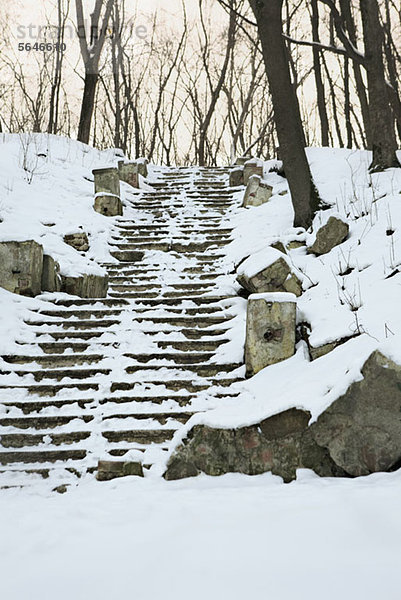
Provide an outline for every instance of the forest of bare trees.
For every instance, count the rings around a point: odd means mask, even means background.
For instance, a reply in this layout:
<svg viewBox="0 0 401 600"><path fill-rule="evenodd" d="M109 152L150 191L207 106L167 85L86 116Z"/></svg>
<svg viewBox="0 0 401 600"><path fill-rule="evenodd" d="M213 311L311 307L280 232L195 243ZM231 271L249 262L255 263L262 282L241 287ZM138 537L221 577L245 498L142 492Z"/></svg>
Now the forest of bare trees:
<svg viewBox="0 0 401 600"><path fill-rule="evenodd" d="M167 164L217 164L226 162L235 155L246 154L274 157L279 146L288 179L303 180L298 190L300 197L309 197L311 210L319 200L307 167L304 148L309 145L369 148L373 150L372 170L397 165L395 150L400 144L401 125L400 75L401 71L401 8L398 0L227 0L183 0L174 19L167 19L162 11L139 18L133 3L127 0L95 0L90 14L83 0L52 0L53 7L38 39L20 38L10 23L10 16L4 8L0 15L3 34L0 44L0 122L2 132L34 131L66 135L101 148L112 145L123 149L130 157L145 156L155 162ZM43 44L42 50L26 50L25 45ZM298 214L299 225L308 221L309 215Z"/></svg>

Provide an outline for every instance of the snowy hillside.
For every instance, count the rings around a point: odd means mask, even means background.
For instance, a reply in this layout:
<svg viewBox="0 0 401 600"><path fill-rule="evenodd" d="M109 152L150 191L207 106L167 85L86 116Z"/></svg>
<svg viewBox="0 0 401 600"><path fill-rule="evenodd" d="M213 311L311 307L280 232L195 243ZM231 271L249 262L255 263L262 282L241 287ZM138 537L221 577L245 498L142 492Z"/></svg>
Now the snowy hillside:
<svg viewBox="0 0 401 600"><path fill-rule="evenodd" d="M240 395L214 410L192 418L178 434L172 444L173 449L193 425L201 423L216 427L235 427L252 424L291 407L303 408L310 411L314 420L355 381L361 378L360 368L376 347L396 362L401 363L401 321L399 315L401 296L401 228L401 169L391 169L383 173L369 174L370 153L365 151L314 148L308 150L309 161L321 198L331 207L315 215L312 233L292 228L293 210L286 180L275 172L282 165L276 161L267 161L264 167L265 179L273 188L273 195L270 201L262 206L239 209L231 221L235 226L234 240L227 248L228 259L238 266L245 257L248 270L258 271L271 243L282 242L287 248L287 259L303 282L304 293L297 300L297 321L308 325L310 343L314 348L336 340L345 340L340 346L328 354L310 362L305 342L299 341L295 356L285 361L268 367L239 387ZM309 255L304 244L289 250L288 243L295 241L311 245L318 229L332 215L339 215L348 223L350 230L347 240L323 256ZM246 301L242 309L245 320Z"/></svg>

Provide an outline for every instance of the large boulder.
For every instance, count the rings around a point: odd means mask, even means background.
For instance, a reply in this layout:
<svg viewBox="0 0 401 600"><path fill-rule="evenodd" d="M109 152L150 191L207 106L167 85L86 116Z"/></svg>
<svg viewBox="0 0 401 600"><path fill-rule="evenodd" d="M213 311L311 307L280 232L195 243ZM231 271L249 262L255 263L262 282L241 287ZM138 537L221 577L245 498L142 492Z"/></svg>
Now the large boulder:
<svg viewBox="0 0 401 600"><path fill-rule="evenodd" d="M247 376L252 376L268 366L290 358L295 351L296 315L296 297L289 293L274 293L270 294L254 294L249 297L247 308L245 354L246 372Z"/></svg>
<svg viewBox="0 0 401 600"><path fill-rule="evenodd" d="M216 476L231 472L237 472L255 476L268 471L280 476L287 482L295 479L297 468L310 468L322 476L342 475L343 473L332 460L326 450L318 446L310 434L308 427L310 416L309 412L293 408L266 419L252 426L229 429L214 428L203 425L194 426L183 441L176 449L169 461L164 476L167 480L171 480L194 476L202 472L212 476Z"/></svg>
<svg viewBox="0 0 401 600"><path fill-rule="evenodd" d="M62 280L61 291L70 294L85 298L103 298L107 296L108 288L108 275L101 275L86 274L76 277L67 276L61 275Z"/></svg>
<svg viewBox="0 0 401 600"><path fill-rule="evenodd" d="M370 356L362 368L363 379L352 384L345 393L326 410L311 427L312 435L317 443L328 450L334 462L351 476L358 476L380 471L387 471L397 465L401 459L401 367L376 350Z"/></svg>
<svg viewBox="0 0 401 600"><path fill-rule="evenodd" d="M43 263L43 246L32 240L28 241L14 241L0 242L0 286L9 291L18 294L33 297L41 293L41 287Z"/></svg>
<svg viewBox="0 0 401 600"><path fill-rule="evenodd" d="M308 247L307 252L311 254L321 255L329 252L336 246L342 243L347 237L349 230L348 224L339 217L330 216L326 224L321 227L317 232L314 243Z"/></svg>
<svg viewBox="0 0 401 600"><path fill-rule="evenodd" d="M250 160L252 160L252 156L240 156L242 157L237 157L235 160L234 165L239 166L244 166L244 164Z"/></svg>
<svg viewBox="0 0 401 600"><path fill-rule="evenodd" d="M265 181L258 175L253 175L249 178L245 192L242 207L255 206L260 206L265 203L269 201L271 197L273 192L273 188Z"/></svg>
<svg viewBox="0 0 401 600"><path fill-rule="evenodd" d="M288 259L284 253L276 248L269 247L251 256L242 263L237 270L237 281L250 293L281 292L288 292L293 293L297 296L300 296L302 292L302 283L296 274L292 273Z"/></svg>

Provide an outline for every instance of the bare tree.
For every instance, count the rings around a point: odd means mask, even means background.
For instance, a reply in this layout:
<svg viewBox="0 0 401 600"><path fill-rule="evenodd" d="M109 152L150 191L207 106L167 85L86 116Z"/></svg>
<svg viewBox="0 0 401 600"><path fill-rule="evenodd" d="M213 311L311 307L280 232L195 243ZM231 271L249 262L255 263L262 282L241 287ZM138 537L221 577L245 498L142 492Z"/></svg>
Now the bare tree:
<svg viewBox="0 0 401 600"><path fill-rule="evenodd" d="M76 4L77 29L79 38L81 54L85 67L84 87L78 131L78 140L85 143L89 143L92 119L94 108L96 89L99 77L99 64L102 51L106 37L107 29L113 5L115 0L96 0L95 6L90 19L90 23L89 42L87 39L87 34L85 30L85 21L82 0L75 0ZM101 24L99 26L103 5L105 5L104 15Z"/></svg>
<svg viewBox="0 0 401 600"><path fill-rule="evenodd" d="M274 115L281 156L291 192L294 209L294 225L308 228L319 205L319 196L313 181L306 155L304 145L304 137L297 98L291 81L287 49L283 35L282 10L284 0L250 0L250 4L256 19L258 33L262 48L264 60L274 111Z"/></svg>

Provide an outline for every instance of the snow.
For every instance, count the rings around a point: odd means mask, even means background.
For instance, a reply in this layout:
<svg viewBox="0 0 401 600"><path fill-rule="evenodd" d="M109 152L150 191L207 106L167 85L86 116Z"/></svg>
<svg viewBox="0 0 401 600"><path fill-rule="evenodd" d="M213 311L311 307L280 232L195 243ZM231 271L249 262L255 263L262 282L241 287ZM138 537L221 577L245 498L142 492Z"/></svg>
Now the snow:
<svg viewBox="0 0 401 600"><path fill-rule="evenodd" d="M45 254L49 254L59 262L62 275L77 276L86 273L101 275L105 272L97 263L111 261L108 244L114 219L101 215L93 210L94 194L92 170L96 168L116 166L122 151L116 150L99 151L78 142L58 136L41 134L1 134L0 159L0 170L4 175L0 184L0 241L21 241L33 239L43 246ZM83 256L63 241L64 235L84 231L89 235L90 250ZM122 200L133 189L125 184L122 188ZM142 178L142 187L148 187Z"/></svg>
<svg viewBox="0 0 401 600"><path fill-rule="evenodd" d="M3 491L0 496L0 586L2 597L12 600L50 600L56 594L60 600L77 600L121 598L179 600L266 598L277 600L358 600L399 600L399 559L401 551L401 518L398 499L401 493L401 472L373 475L355 480L341 479L320 479L307 470L298 472L298 480L286 486L272 474L252 477L234 475L212 478L204 476L179 482L130 478L103 483L85 481L64 495L14 490Z"/></svg>
<svg viewBox="0 0 401 600"><path fill-rule="evenodd" d="M235 294L239 288L235 280L235 265L248 274L257 272L283 253L268 249L269 243L298 241L305 245L289 250L285 259L303 280L304 294L296 299L298 319L311 325L310 343L316 347L341 338L351 338L325 356L310 362L305 342L299 342L293 357L263 370L254 377L223 390L232 396L222 399L212 396L217 386L197 393L190 410L201 411L177 431L166 452L159 446L131 450L124 458L154 464L143 480L134 478L98 484L89 473L78 481L71 475L67 493L61 496L50 490L58 483L65 483L66 471L55 471L50 481L27 475L31 488L0 490L0 596L12 600L46 600L56 594L61 599L120 598L180 600L184 598L257 598L315 600L399 599L398 563L401 550L401 519L398 499L401 492L401 471L354 479L321 479L307 471L299 469L296 482L284 485L279 477L229 475L217 478L203 476L179 482L165 482L160 476L171 453L196 423L225 428L250 425L293 406L310 411L312 422L357 379L368 356L377 349L401 364L400 276L401 169L368 175L369 152L310 148L308 155L319 192L330 209L317 213L311 232L294 227L291 200L286 180L270 169L282 166L277 160L264 162L265 179L274 189L269 203L247 210L240 207L243 189L236 193L238 205L226 213L221 228L234 226L231 244L218 251L222 274L206 295ZM109 219L93 212L93 167L115 165L122 153L115 151L101 152L56 136L3 136L0 148L0 166L6 175L0 183L0 239L35 239L62 264L62 273L101 272L100 262L113 261L109 252L118 219ZM144 370L136 373L135 395L146 397L140 408L150 416L139 424L145 430L152 427L151 412L180 412L174 397L191 395L184 391L172 392L163 385L166 378L190 379L157 349L157 341L187 340L176 328L140 320L141 302L122 311L119 325L110 327L90 348L105 354L101 366L112 374L98 376L99 391L72 391L72 398L98 400L110 397L110 381L129 381L125 368L133 362L123 353L134 352L161 353L149 363L157 367L156 384L147 384ZM22 353L17 342L34 342L35 329L24 322L41 319L36 312L49 307L53 294L26 299L0 289L0 354ZM247 302L239 296L218 302L219 312L230 315L229 328L206 340L225 339L211 360L216 363L243 363ZM307 254L306 247L319 227L336 214L351 227L347 241L320 258ZM155 250L146 254L143 262L152 274L158 272L163 292L196 261ZM145 196L160 171L150 164L148 184L140 177L141 191L121 184L125 214L136 223L153 224L153 213L132 209L130 199ZM162 239L174 239L184 219L188 224L198 209L183 197L176 196L177 216L169 221ZM76 232L80 226L89 234L91 247L84 257L62 242L63 235ZM102 416L123 415L126 427L137 427L139 422L129 414L131 406L110 402L102 407ZM104 457L105 442L95 421L87 451L93 462ZM40 415L83 415L85 410L75 404L59 409L49 405ZM21 385L17 365L8 366L7 383ZM59 431L83 430L84 424L76 418ZM14 389L13 400L28 401L24 389ZM270 301L294 296L290 294L261 294ZM155 307L146 316L164 316L166 310ZM168 399L155 407L149 400L167 395ZM60 326L48 324L42 331L61 331ZM41 366L34 362L26 383ZM171 418L162 427L169 429L178 424ZM182 308L196 308L190 296ZM110 431L118 422L116 416L106 424ZM20 416L19 409L12 409L8 416ZM190 380L197 384L206 380L195 376ZM100 301L92 310L104 307Z"/></svg>
<svg viewBox="0 0 401 600"><path fill-rule="evenodd" d="M254 276L267 268L281 258L288 263L287 257L281 252L269 246L260 251L253 254L241 264L237 270L237 274L249 278Z"/></svg>
<svg viewBox="0 0 401 600"><path fill-rule="evenodd" d="M292 302L296 302L296 297L293 293L281 292L269 292L265 293L255 293L250 295L248 299L257 300L265 300L265 302L276 302L281 303Z"/></svg>

